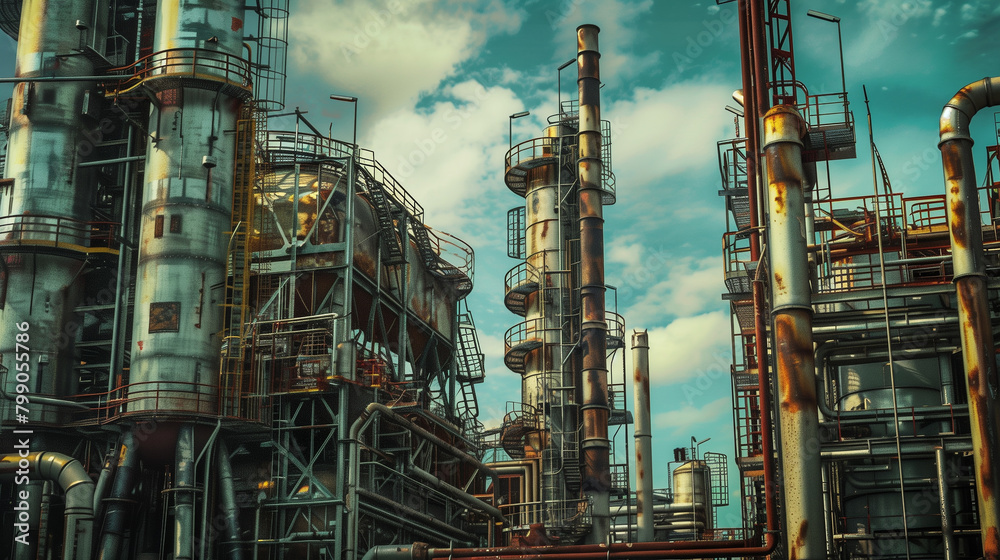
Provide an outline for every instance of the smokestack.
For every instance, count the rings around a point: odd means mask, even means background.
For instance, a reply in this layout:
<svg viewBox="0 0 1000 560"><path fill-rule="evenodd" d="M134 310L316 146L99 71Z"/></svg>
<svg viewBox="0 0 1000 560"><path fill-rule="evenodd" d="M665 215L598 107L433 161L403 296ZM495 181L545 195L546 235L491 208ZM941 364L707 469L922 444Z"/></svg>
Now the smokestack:
<svg viewBox="0 0 1000 560"><path fill-rule="evenodd" d="M969 123L978 110L1000 104L1000 77L982 79L963 88L946 104L940 119L940 144L945 178L950 238L957 296L963 359L976 471L978 511L983 545L983 557L990 559L1000 558L1000 503L995 496L996 481L1000 480L1000 463L996 454L1000 446L1000 408L997 396L999 390L987 292L987 278L984 259L979 200L972 150L973 141L969 133Z"/></svg>
<svg viewBox="0 0 1000 560"><path fill-rule="evenodd" d="M764 144L768 184L770 260L777 384L780 399L779 418L783 453L781 453L788 557L811 560L826 557L820 455L814 446L818 439L818 412L816 400L811 298L805 232L802 224L805 218L804 193L805 178L801 152L805 123L795 108L781 105L768 111L764 119Z"/></svg>
<svg viewBox="0 0 1000 560"><path fill-rule="evenodd" d="M608 427L609 411L607 379L604 262L604 243L602 207L600 108L600 90L598 37L599 27L590 24L578 27L578 89L579 93L578 172L578 194L581 264L581 300L582 318L581 339L582 367L581 372L583 437L581 446L583 455L582 490L593 503L593 523L588 542L593 543L607 542L610 530L610 477Z"/></svg>
<svg viewBox="0 0 1000 560"><path fill-rule="evenodd" d="M637 331L633 335L632 341L634 373L633 384L635 403L634 437L635 441L637 474L636 479L638 542L648 542L653 540L654 532L653 505L652 456L649 383L649 358L648 335L646 330Z"/></svg>

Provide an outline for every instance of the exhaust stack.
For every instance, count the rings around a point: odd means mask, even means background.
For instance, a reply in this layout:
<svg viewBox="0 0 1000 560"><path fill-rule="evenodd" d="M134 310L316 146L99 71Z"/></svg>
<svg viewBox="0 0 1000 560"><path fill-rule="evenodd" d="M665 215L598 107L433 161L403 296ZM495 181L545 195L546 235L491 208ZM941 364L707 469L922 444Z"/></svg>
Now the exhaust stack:
<svg viewBox="0 0 1000 560"><path fill-rule="evenodd" d="M581 443L583 459L582 490L593 502L593 524L588 542L604 544L610 536L610 479L608 427L609 418L608 375L606 364L607 326L605 318L604 243L602 204L602 180L599 58L598 39L599 27L590 24L578 27L578 87L579 93L578 172L579 186L578 195L581 261L581 298L582 320L581 338L582 366L581 370L583 438Z"/></svg>
<svg viewBox="0 0 1000 560"><path fill-rule="evenodd" d="M650 415L649 370L649 356L648 335L646 330L634 332L632 340L634 375L633 384L635 403L635 426L634 431L637 475L636 479L638 542L651 542L654 536L652 464L652 439Z"/></svg>

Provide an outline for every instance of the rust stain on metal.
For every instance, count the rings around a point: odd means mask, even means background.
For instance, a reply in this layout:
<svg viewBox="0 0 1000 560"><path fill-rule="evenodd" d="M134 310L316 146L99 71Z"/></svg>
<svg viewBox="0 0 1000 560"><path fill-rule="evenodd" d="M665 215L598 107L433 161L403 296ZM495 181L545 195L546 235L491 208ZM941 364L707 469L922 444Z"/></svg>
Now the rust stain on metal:
<svg viewBox="0 0 1000 560"><path fill-rule="evenodd" d="M988 529L983 546L985 560L1000 560L1000 530L996 527L992 527Z"/></svg>
<svg viewBox="0 0 1000 560"><path fill-rule="evenodd" d="M781 408L790 413L813 410L817 407L815 388L804 377L806 366L812 355L812 346L809 340L810 332L799 332L809 326L805 310L793 310L778 315L774 318L776 335L779 384L781 393Z"/></svg>
<svg viewBox="0 0 1000 560"><path fill-rule="evenodd" d="M960 184L964 178L964 174L959 142L949 141L941 145L942 159L946 183L948 184L950 201L949 208L949 224L956 247L964 249L967 245L967 236L965 216L965 200L961 197Z"/></svg>
<svg viewBox="0 0 1000 560"><path fill-rule="evenodd" d="M784 284L783 277L780 272L776 271L774 273L775 287L777 291L782 292L786 292L786 287Z"/></svg>

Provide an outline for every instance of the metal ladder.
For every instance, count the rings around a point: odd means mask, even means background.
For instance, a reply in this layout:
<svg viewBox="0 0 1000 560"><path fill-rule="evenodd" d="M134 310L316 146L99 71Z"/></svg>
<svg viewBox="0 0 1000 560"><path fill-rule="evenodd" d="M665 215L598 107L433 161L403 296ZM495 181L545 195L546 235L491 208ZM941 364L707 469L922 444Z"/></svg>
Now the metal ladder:
<svg viewBox="0 0 1000 560"><path fill-rule="evenodd" d="M370 201L375 210L376 219L378 223L380 237L383 249L386 253L386 258L382 261L387 265L396 265L405 263L406 261L395 227L394 210L382 184L370 176L366 176L365 181Z"/></svg>

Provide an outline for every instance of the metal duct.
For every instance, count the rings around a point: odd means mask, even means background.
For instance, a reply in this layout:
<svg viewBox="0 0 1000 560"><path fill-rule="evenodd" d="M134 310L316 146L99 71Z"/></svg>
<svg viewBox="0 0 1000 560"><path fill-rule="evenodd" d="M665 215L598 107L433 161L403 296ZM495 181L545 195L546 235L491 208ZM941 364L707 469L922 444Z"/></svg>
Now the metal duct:
<svg viewBox="0 0 1000 560"><path fill-rule="evenodd" d="M244 1L160 0L157 5L155 51L147 64L157 69L149 73L144 85L156 96L149 122L150 140L148 144L141 218L130 373L129 412L146 411L213 414L216 410L219 363L227 265L227 248L232 216L235 145L235 129L241 103L249 94L249 65L239 57L242 52Z"/></svg>
<svg viewBox="0 0 1000 560"><path fill-rule="evenodd" d="M28 469L39 478L58 483L65 494L63 560L90 560L93 534L93 499L95 485L84 468L76 459L59 453L45 452L33 452L24 457L17 454L6 455L0 458L0 475L14 474L21 466L22 461L28 463Z"/></svg>
<svg viewBox="0 0 1000 560"><path fill-rule="evenodd" d="M978 514L985 558L992 559L1000 558L1000 503L995 496L1000 475L1000 458L996 455L1000 445L1000 407L997 402L1000 385L997 377L995 347L991 329L978 194L972 150L973 141L969 133L969 122L980 109L1000 104L1000 76L977 81L961 89L945 106L940 119L940 143L946 188L946 202L958 305L963 362L969 405L977 484Z"/></svg>
<svg viewBox="0 0 1000 560"><path fill-rule="evenodd" d="M786 538L789 557L804 560L826 558L820 455L815 447L819 440L812 330L812 314L805 232L802 226L805 217L803 192L804 180L801 152L805 125L800 114L791 106L777 106L768 111L764 119L765 140L764 144L768 185L770 265L777 385L780 398L779 417L782 446L782 463Z"/></svg>
<svg viewBox="0 0 1000 560"><path fill-rule="evenodd" d="M638 541L643 542L653 541L654 532L653 503L652 450L652 440L650 416L649 373L649 356L648 335L646 330L634 331L632 341L634 374L633 385L635 404L634 436L635 440L637 477L636 481Z"/></svg>
<svg viewBox="0 0 1000 560"><path fill-rule="evenodd" d="M580 386L582 390L582 491L592 502L592 527L587 541L591 543L607 543L610 530L610 480L608 422L610 413L606 365L607 329L605 318L604 243L602 206L600 89L598 36L599 28L594 25L582 25L577 28L578 53L579 128L578 197L581 259L581 341L582 363Z"/></svg>
<svg viewBox="0 0 1000 560"><path fill-rule="evenodd" d="M122 437L117 460L117 465L101 538L101 546L98 556L99 560L117 560L120 556L125 544L124 539L126 528L131 525L130 520L131 513L128 498L136 479L138 459L134 437L131 432L126 432Z"/></svg>

